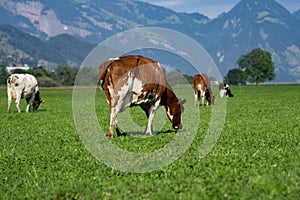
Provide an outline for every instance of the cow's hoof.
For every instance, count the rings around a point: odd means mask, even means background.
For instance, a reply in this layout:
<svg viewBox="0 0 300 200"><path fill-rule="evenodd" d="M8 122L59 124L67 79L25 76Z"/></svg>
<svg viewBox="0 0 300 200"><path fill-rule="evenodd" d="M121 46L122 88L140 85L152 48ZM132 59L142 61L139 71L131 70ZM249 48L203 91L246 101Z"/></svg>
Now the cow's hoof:
<svg viewBox="0 0 300 200"><path fill-rule="evenodd" d="M111 138L113 137L112 133L110 132L109 131L106 135L106 137Z"/></svg>
<svg viewBox="0 0 300 200"><path fill-rule="evenodd" d="M152 136L152 133L148 132L146 132L146 136Z"/></svg>

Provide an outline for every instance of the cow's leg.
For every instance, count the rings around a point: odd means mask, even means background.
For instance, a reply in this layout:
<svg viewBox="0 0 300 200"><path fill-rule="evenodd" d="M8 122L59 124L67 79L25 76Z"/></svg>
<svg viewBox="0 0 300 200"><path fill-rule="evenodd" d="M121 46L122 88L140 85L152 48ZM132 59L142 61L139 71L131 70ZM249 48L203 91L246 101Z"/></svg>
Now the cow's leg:
<svg viewBox="0 0 300 200"><path fill-rule="evenodd" d="M113 130L116 129L116 132L118 136L122 134L121 133L118 127L118 122L117 117L118 113L124 111L129 105L127 101L131 98L128 97L129 94L128 94L122 97L121 95L120 98L115 104L114 107L111 108L110 121L110 125L108 133L105 135L108 137L113 137Z"/></svg>
<svg viewBox="0 0 300 200"><path fill-rule="evenodd" d="M7 89L8 100L8 104L7 113L11 112L10 111L11 103L12 100L11 89Z"/></svg>
<svg viewBox="0 0 300 200"><path fill-rule="evenodd" d="M16 99L15 104L16 102L16 107L19 113L21 113L20 106L21 93L17 93L16 95Z"/></svg>
<svg viewBox="0 0 300 200"><path fill-rule="evenodd" d="M219 92L220 97L223 98L225 93L224 90L225 89L221 89Z"/></svg>
<svg viewBox="0 0 300 200"><path fill-rule="evenodd" d="M199 102L198 97L198 92L194 92L195 96L194 94L195 104L195 106L198 106L198 100Z"/></svg>
<svg viewBox="0 0 300 200"><path fill-rule="evenodd" d="M205 93L206 106L209 106L210 104L210 99L211 99L209 90L206 90Z"/></svg>
<svg viewBox="0 0 300 200"><path fill-rule="evenodd" d="M35 97L34 93L31 97L27 97L26 100L27 104L26 108L26 112L30 112L29 111L32 101L33 103Z"/></svg>
<svg viewBox="0 0 300 200"><path fill-rule="evenodd" d="M154 116L156 112L160 105L160 100L159 100L157 101L156 101L154 105L150 107L149 112L148 122L146 130L146 135L152 135L152 122L154 118Z"/></svg>
<svg viewBox="0 0 300 200"><path fill-rule="evenodd" d="M203 93L201 90L201 105L203 105L204 107L205 103L204 105L205 94L205 90Z"/></svg>
<svg viewBox="0 0 300 200"><path fill-rule="evenodd" d="M119 111L116 107L112 107L111 109L110 118L110 126L108 131L106 135L108 137L113 137L113 131L117 123L117 116Z"/></svg>
<svg viewBox="0 0 300 200"><path fill-rule="evenodd" d="M32 102L33 102L34 98L34 95L30 96L32 97L27 97L26 100L27 104L26 108L26 112L28 112Z"/></svg>

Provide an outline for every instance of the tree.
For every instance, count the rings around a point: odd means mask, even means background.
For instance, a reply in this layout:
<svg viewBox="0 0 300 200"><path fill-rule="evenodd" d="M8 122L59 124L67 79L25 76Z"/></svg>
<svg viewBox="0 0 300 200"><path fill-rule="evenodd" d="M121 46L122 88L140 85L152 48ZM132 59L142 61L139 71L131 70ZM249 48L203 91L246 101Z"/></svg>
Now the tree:
<svg viewBox="0 0 300 200"><path fill-rule="evenodd" d="M5 85L8 77L9 75L7 71L5 66L4 65L0 65L0 85Z"/></svg>
<svg viewBox="0 0 300 200"><path fill-rule="evenodd" d="M232 85L236 85L240 84L245 85L246 83L246 79L247 79L244 74L243 71L237 68L229 70L227 74L224 78L224 82Z"/></svg>
<svg viewBox="0 0 300 200"><path fill-rule="evenodd" d="M74 85L75 80L78 70L77 68L66 66L59 66L57 70L57 77L61 84L66 86L70 86Z"/></svg>
<svg viewBox="0 0 300 200"><path fill-rule="evenodd" d="M240 57L238 61L239 69L243 71L243 73L248 81L252 83L256 82L256 87L258 84L267 80L274 80L275 78L274 68L271 55L270 53L261 49L258 48L253 50L249 53Z"/></svg>
<svg viewBox="0 0 300 200"><path fill-rule="evenodd" d="M173 86L179 84L187 84L188 82L188 81L184 75L183 75L179 69L178 69L170 71L166 75L166 77L170 85Z"/></svg>

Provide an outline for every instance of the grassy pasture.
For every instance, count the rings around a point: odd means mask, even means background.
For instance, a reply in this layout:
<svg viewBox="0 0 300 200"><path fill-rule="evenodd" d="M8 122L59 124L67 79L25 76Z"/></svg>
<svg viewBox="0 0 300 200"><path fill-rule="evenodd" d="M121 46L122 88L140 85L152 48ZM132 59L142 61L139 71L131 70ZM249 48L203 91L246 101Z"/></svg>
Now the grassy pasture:
<svg viewBox="0 0 300 200"><path fill-rule="evenodd" d="M235 97L227 100L226 120L221 136L211 152L203 159L199 159L199 147L202 143L209 125L210 119L211 107L199 107L201 119L196 137L187 152L176 161L168 166L156 171L145 173L127 173L115 170L101 163L89 153L78 136L74 124L72 112L72 88L41 88L41 96L47 100L36 112L18 114L13 104L10 115L6 113L7 105L6 88L0 88L0 199L150 199L299 199L300 185L300 85L283 85L285 86L231 87ZM168 122L163 128L164 134L158 134L150 138L142 139L128 135L111 139L113 143L124 149L135 152L145 151L153 151L162 147L174 138L176 134ZM107 130L109 123L109 110L102 91L97 90L96 101L96 107L99 123ZM146 124L144 115L138 107L130 110L135 122L142 125ZM186 106L193 106L193 94L188 93L189 98ZM21 104L21 111L25 110L24 99ZM179 93L183 94L189 90L181 89Z"/></svg>

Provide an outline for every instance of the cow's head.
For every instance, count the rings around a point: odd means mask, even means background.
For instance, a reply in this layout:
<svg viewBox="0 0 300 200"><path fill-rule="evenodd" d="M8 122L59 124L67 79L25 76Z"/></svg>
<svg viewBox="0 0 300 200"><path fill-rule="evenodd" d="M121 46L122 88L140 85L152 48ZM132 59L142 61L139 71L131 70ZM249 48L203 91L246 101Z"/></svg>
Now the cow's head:
<svg viewBox="0 0 300 200"><path fill-rule="evenodd" d="M41 99L39 91L37 91L35 95L35 97L33 103L33 110L37 110L41 103L45 103L45 100Z"/></svg>
<svg viewBox="0 0 300 200"><path fill-rule="evenodd" d="M210 104L208 105L214 105L215 97L215 93L208 89L206 89L205 94L206 101Z"/></svg>
<svg viewBox="0 0 300 200"><path fill-rule="evenodd" d="M177 130L182 128L181 119L181 114L184 110L183 104L187 101L185 99L181 100L182 99L178 99L178 101L174 103L167 108L167 114L169 118L172 123L172 127Z"/></svg>

